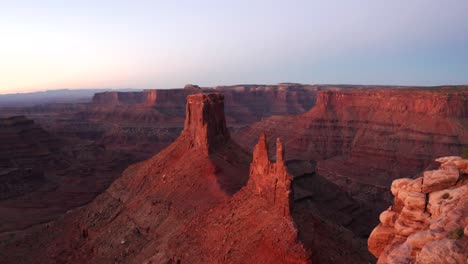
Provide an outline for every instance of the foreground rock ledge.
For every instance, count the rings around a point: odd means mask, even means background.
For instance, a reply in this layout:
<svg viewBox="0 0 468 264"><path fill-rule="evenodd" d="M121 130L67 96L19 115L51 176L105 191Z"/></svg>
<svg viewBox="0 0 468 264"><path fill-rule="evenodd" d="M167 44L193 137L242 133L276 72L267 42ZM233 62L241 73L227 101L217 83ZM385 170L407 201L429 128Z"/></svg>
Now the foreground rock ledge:
<svg viewBox="0 0 468 264"><path fill-rule="evenodd" d="M448 263L466 263L468 256L468 226L468 195L468 160L455 156L436 159L441 164L439 169L424 172L424 176L413 180L405 178L396 180L392 183L391 191L395 198L392 206L380 215L380 223L372 232L368 241L368 247L370 252L379 258L377 263Z"/></svg>

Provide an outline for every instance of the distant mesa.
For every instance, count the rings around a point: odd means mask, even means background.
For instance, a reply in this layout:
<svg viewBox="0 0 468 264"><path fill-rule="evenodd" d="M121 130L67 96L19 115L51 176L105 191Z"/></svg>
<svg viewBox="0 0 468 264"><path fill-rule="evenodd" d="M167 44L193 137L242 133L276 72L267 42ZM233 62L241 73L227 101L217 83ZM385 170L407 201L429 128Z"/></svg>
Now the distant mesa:
<svg viewBox="0 0 468 264"><path fill-rule="evenodd" d="M185 90L201 90L201 89L198 85L190 84L186 84L184 87Z"/></svg>

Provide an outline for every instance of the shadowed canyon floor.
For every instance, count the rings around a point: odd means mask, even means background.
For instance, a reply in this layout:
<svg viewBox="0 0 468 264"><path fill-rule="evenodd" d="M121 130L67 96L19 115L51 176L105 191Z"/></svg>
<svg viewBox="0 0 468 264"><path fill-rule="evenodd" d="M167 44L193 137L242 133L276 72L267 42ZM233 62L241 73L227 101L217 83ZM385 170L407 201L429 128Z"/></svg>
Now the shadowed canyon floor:
<svg viewBox="0 0 468 264"><path fill-rule="evenodd" d="M69 210L90 202L97 195L107 188L110 184L132 160L128 155L108 150L91 142L74 138L59 138L47 132L32 121L22 116L0 119L0 219L0 232L11 231L23 229L35 224L52 220Z"/></svg>

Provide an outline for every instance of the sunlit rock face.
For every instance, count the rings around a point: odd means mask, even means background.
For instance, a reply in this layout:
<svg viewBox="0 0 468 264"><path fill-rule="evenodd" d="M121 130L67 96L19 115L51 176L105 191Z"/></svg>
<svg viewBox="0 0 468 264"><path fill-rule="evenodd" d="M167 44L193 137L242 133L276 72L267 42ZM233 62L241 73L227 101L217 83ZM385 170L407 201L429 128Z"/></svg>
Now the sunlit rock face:
<svg viewBox="0 0 468 264"><path fill-rule="evenodd" d="M422 178L410 179L405 178L396 180L392 183L391 191L395 198L392 206L380 215L380 224L374 229L369 238L368 243L369 251L377 257L379 263L465 263L468 256L466 249L468 245L467 234L468 216L468 160L454 156L435 159L441 166L435 170L425 171Z"/></svg>
<svg viewBox="0 0 468 264"><path fill-rule="evenodd" d="M270 117L232 134L232 138L245 148L252 148L256 143L255 136L264 131L268 135L284 139L284 144L287 151L285 160L317 160L316 172L349 193L356 200L380 211L388 206L392 199L388 189L393 180L403 177L413 178L433 162L433 158L459 153L468 146L468 86L455 86L429 89L392 88L386 89L344 89L336 91L319 91L315 105L311 110L300 115L286 115ZM273 150L273 143L268 147Z"/></svg>

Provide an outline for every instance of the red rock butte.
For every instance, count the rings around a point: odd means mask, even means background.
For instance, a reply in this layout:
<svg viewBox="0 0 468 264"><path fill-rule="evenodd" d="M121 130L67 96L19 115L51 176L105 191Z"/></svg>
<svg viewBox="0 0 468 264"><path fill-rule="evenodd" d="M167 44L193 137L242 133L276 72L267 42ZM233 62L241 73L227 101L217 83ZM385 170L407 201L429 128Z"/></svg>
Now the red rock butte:
<svg viewBox="0 0 468 264"><path fill-rule="evenodd" d="M186 112L186 119L182 136L188 137L193 145L202 149L208 155L214 148L227 142L230 138L226 123L224 112L224 95L217 93L213 93L211 94L200 94L190 95L187 97Z"/></svg>

